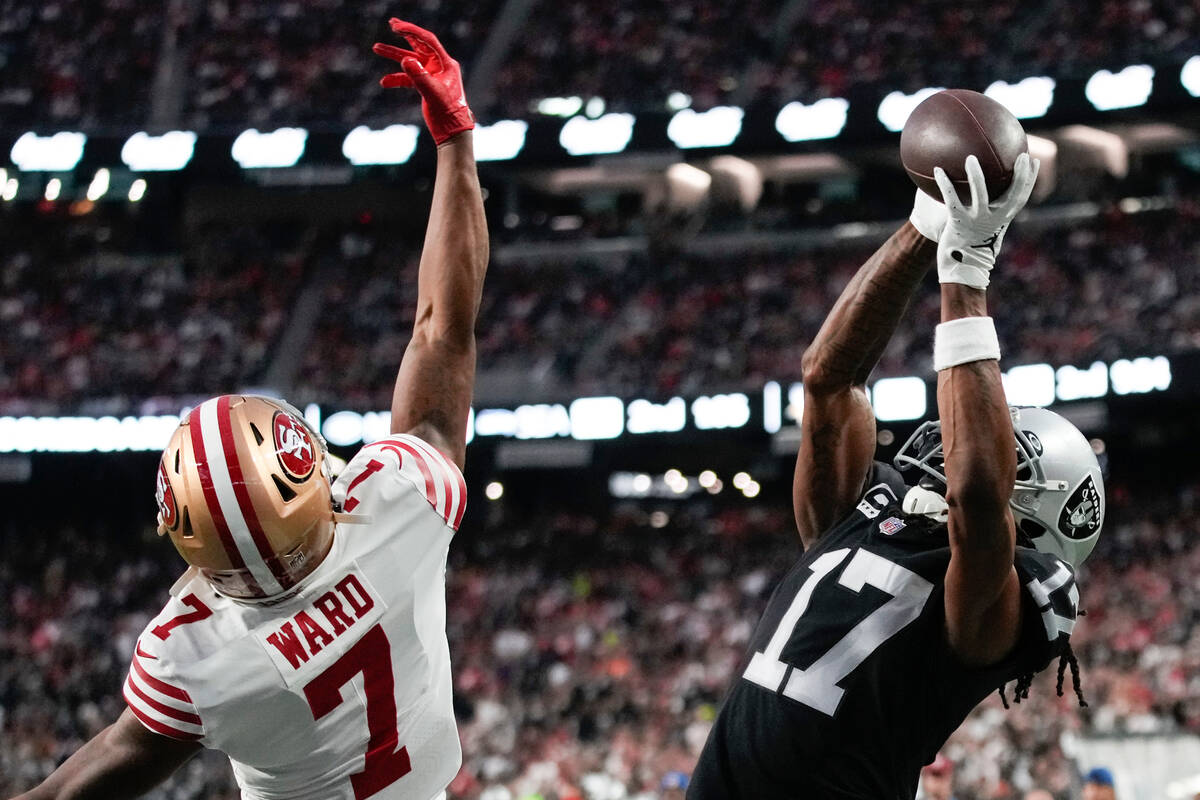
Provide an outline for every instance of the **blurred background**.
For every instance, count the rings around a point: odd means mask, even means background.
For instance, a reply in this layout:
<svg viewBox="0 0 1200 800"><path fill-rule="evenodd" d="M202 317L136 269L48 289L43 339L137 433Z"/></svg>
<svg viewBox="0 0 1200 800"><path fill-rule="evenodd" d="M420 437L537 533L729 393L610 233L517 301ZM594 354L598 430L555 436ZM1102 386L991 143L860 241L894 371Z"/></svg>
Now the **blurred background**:
<svg viewBox="0 0 1200 800"><path fill-rule="evenodd" d="M923 796L940 800L1188 799L1200 794L1200 426L1200 3L1195 0L876 2L869 0L618 0L482 0L470 4L320 0L0 0L0 689L0 796L27 789L116 716L132 645L183 565L154 531L153 469L181 411L211 394L260 390L295 402L343 457L386 432L390 390L409 333L435 154L413 96L376 87L388 64L369 53L395 14L435 31L465 69L494 247L479 325L479 374L466 473L472 500L451 552L448 623L465 760L450 796L480 800L678 798L771 588L799 554L788 497L800 409L800 356L851 273L909 212L913 190L898 161L898 132L912 107L939 86L984 90L1022 118L1043 168L1035 200L1008 236L991 295L1011 403L1055 407L1084 430L1105 467L1110 514L1098 548L1081 573L1083 619L1073 636L1089 707L1055 695L1054 675L1040 676L1028 700L1006 712L993 697L968 719L924 777ZM931 277L871 380L883 459L935 410L930 352L939 299ZM209 753L189 764L154 799L235 798L224 757Z"/></svg>

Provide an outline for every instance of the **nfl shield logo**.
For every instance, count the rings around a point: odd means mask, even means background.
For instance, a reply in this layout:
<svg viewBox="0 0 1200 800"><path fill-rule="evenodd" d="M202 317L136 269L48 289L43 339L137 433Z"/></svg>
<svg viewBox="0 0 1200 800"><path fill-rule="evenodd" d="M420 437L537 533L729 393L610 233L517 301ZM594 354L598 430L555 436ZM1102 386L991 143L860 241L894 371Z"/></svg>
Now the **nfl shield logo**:
<svg viewBox="0 0 1200 800"><path fill-rule="evenodd" d="M905 527L906 523L895 517L891 517L880 523L880 531L887 535L893 535Z"/></svg>

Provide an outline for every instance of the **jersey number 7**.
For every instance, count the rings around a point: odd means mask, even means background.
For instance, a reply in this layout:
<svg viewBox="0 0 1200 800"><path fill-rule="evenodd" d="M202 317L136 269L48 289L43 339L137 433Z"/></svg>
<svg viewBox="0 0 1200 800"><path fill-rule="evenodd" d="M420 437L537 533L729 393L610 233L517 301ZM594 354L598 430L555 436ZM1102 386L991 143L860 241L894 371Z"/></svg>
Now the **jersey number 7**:
<svg viewBox="0 0 1200 800"><path fill-rule="evenodd" d="M781 660L782 651L808 608L813 594L819 583L847 558L852 549L843 547L820 556L809 567L813 574L803 583L765 649L755 653L743 674L743 678L833 717L845 691L837 685L880 646L919 616L932 592L933 584L915 573L880 556L862 549L857 550L837 581L839 585L859 593L868 584L892 595L890 599L863 619L806 669L801 669Z"/></svg>
<svg viewBox="0 0 1200 800"><path fill-rule="evenodd" d="M411 771L411 764L406 747L398 746L397 716L390 644L382 627L377 623L337 660L303 688L315 720L329 713L343 701L341 689L359 673L363 674L369 737L363 771L349 775L356 800L363 800L379 792Z"/></svg>

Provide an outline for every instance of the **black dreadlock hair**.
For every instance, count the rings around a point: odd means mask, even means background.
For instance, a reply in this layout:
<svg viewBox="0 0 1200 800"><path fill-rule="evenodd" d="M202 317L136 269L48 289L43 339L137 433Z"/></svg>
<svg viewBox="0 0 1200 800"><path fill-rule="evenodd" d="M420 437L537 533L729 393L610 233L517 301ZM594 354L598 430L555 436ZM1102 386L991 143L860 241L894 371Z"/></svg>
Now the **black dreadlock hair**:
<svg viewBox="0 0 1200 800"><path fill-rule="evenodd" d="M1084 708L1089 707L1081 690L1080 668L1076 657L1069 642L1066 642L1059 658L1056 691L1058 696L1062 698L1065 674L1069 666L1074 692L1078 700L1079 707ZM1013 694L1013 702L1019 703L1028 697L1035 673L1029 672L1018 677ZM997 690L1005 709L1011 708L1005 693L1005 687L1003 683Z"/></svg>

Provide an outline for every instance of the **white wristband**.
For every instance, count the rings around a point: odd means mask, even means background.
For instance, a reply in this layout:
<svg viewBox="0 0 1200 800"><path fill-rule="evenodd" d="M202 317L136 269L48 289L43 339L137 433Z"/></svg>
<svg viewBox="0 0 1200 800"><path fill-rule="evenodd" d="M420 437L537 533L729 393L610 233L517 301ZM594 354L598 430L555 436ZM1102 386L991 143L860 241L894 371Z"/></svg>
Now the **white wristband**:
<svg viewBox="0 0 1200 800"><path fill-rule="evenodd" d="M935 370L939 371L970 362L985 360L998 360L1000 356L1000 347L992 317L966 317L942 323L936 326L933 358Z"/></svg>

